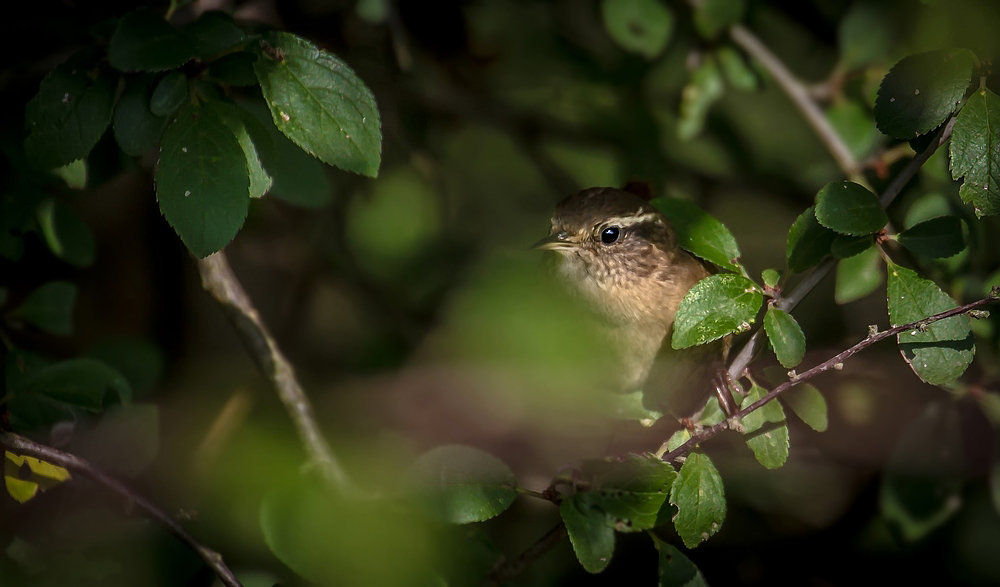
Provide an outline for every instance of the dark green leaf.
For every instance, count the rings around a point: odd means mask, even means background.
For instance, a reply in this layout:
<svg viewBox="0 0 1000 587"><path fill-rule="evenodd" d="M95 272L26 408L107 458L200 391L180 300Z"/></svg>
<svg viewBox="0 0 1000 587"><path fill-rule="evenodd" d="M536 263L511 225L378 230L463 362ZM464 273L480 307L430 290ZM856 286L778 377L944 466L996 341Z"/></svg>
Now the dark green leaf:
<svg viewBox="0 0 1000 587"><path fill-rule="evenodd" d="M89 228L77 214L68 208L58 204L53 200L48 200L38 208L38 221L45 241L54 255L77 267L86 267L93 263L95 255L95 246L93 237Z"/></svg>
<svg viewBox="0 0 1000 587"><path fill-rule="evenodd" d="M195 57L203 61L207 61L211 58L239 44L247 41L247 36L235 23L231 16L221 11L206 11L195 21L183 29L183 33L189 40Z"/></svg>
<svg viewBox="0 0 1000 587"><path fill-rule="evenodd" d="M701 35L710 38L714 37L725 29L741 20L745 11L745 0L702 0L695 5L694 16L695 25Z"/></svg>
<svg viewBox="0 0 1000 587"><path fill-rule="evenodd" d="M650 534L659 555L659 587L709 587L701 572L688 557L684 555L681 551L672 545L659 539L655 534Z"/></svg>
<svg viewBox="0 0 1000 587"><path fill-rule="evenodd" d="M734 332L744 332L750 328L763 301L763 296L758 286L747 278L734 274L711 275L697 283L685 296L681 302L674 324L671 346L676 349L682 349L716 340Z"/></svg>
<svg viewBox="0 0 1000 587"><path fill-rule="evenodd" d="M673 521L676 530L687 548L693 548L716 533L720 529L726 515L726 504L722 479L709 457L700 453L693 453L688 455L672 486L669 499L670 503L677 507L678 512Z"/></svg>
<svg viewBox="0 0 1000 587"><path fill-rule="evenodd" d="M881 137L869 113L860 103L846 100L831 106L826 112L826 116L832 127L841 137L851 152L856 158L863 159L871 153Z"/></svg>
<svg viewBox="0 0 1000 587"><path fill-rule="evenodd" d="M666 46L674 26L674 18L672 12L659 0L602 0L601 6L604 25L610 37L621 47L627 51L652 59L661 53Z"/></svg>
<svg viewBox="0 0 1000 587"><path fill-rule="evenodd" d="M741 255L737 242L729 230L720 222L695 204L684 200L665 198L659 198L650 202L669 219L675 231L678 245L696 255L723 268L738 270L737 262Z"/></svg>
<svg viewBox="0 0 1000 587"><path fill-rule="evenodd" d="M210 76L227 84L237 86L252 86L259 83L254 72L254 64L257 59L255 54L245 51L240 51L225 56L211 63L208 70Z"/></svg>
<svg viewBox="0 0 1000 587"><path fill-rule="evenodd" d="M121 403L128 403L131 399L131 390L126 380L115 370L101 362L93 359L81 358L61 362L41 368L29 376L24 384L25 392L43 395L53 400L85 409L96 411L101 410L105 404L105 397L108 392L114 392Z"/></svg>
<svg viewBox="0 0 1000 587"><path fill-rule="evenodd" d="M818 192L815 213L820 224L838 233L855 236L877 233L887 224L888 218L877 197L867 189L855 182L843 181L827 184Z"/></svg>
<svg viewBox="0 0 1000 587"><path fill-rule="evenodd" d="M265 130L261 129L251 138L251 128L260 128L258 121L234 104L220 101L213 101L204 103L204 108L211 108L233 133L237 138L245 157L250 179L249 196L253 198L260 198L271 188L272 179L263 168L256 144L270 144L271 140L267 135Z"/></svg>
<svg viewBox="0 0 1000 587"><path fill-rule="evenodd" d="M753 452L758 462L768 469L773 469L781 467L787 459L789 452L789 436L784 412L779 402L772 400L741 419L746 431L747 445ZM766 390L757 385L753 385L743 400L741 408L745 408L766 396Z"/></svg>
<svg viewBox="0 0 1000 587"><path fill-rule="evenodd" d="M761 276L762 280L765 286L773 289L777 285L781 278L781 274L779 271L772 269L763 269Z"/></svg>
<svg viewBox="0 0 1000 587"><path fill-rule="evenodd" d="M852 257L839 261L836 272L835 301L839 304L845 304L863 298L878 289L883 280L883 274L881 270L882 262L877 248L871 246L865 251Z"/></svg>
<svg viewBox="0 0 1000 587"><path fill-rule="evenodd" d="M114 115L114 133L118 143L124 152L133 156L140 156L147 152L159 139L170 119L152 113L150 106L153 90L156 84L156 77L151 74L142 74L130 80L117 105Z"/></svg>
<svg viewBox="0 0 1000 587"><path fill-rule="evenodd" d="M854 3L840 22L838 29L838 42L841 55L841 63L848 70L853 70L883 59L889 54L892 45L891 28L892 19L883 6L875 3L858 2Z"/></svg>
<svg viewBox="0 0 1000 587"><path fill-rule="evenodd" d="M957 254L963 250L965 246L960 219L954 216L943 216L922 222L900 233L898 239L900 243L918 255L934 258L946 258Z"/></svg>
<svg viewBox="0 0 1000 587"><path fill-rule="evenodd" d="M259 55L254 67L274 123L280 131L303 149L326 163L354 172L373 177L377 175L381 156L381 133L379 115L372 93L348 66L336 57L289 33L270 33L264 37L265 50Z"/></svg>
<svg viewBox="0 0 1000 587"><path fill-rule="evenodd" d="M955 180L965 178L959 191L964 202L973 204L977 218L1000 213L1000 98L988 89L984 89L972 95L957 117L954 127L951 142L951 172Z"/></svg>
<svg viewBox="0 0 1000 587"><path fill-rule="evenodd" d="M710 107L723 96L725 87L719 67L712 55L707 55L699 66L692 72L688 83L682 91L680 109L677 124L677 135L680 140L685 141L692 139L702 132Z"/></svg>
<svg viewBox="0 0 1000 587"><path fill-rule="evenodd" d="M194 55L188 39L175 30L162 16L145 7L141 7L123 16L109 42L108 49L108 59L112 66L121 71L127 72L142 71L162 71L176 68L188 61Z"/></svg>
<svg viewBox="0 0 1000 587"><path fill-rule="evenodd" d="M924 134L940 125L956 108L963 98L971 78L974 58L970 50L939 50L908 56L893 66L880 85L874 109L876 123L880 131L893 137L907 139Z"/></svg>
<svg viewBox="0 0 1000 587"><path fill-rule="evenodd" d="M161 211L188 248L198 257L204 257L221 249L233 239L245 220L248 208L250 182L245 155L237 138L212 108L201 108L189 103L180 113L164 134L159 163L156 170L156 189Z"/></svg>
<svg viewBox="0 0 1000 587"><path fill-rule="evenodd" d="M816 431L821 432L825 431L828 426L827 404L821 393L813 385L806 383L801 383L783 393L781 397L787 406L804 422Z"/></svg>
<svg viewBox="0 0 1000 587"><path fill-rule="evenodd" d="M838 234L833 241L831 248L831 252L837 259L846 259L860 254L866 251L874 245L874 241L871 235L865 235L856 237L840 234Z"/></svg>
<svg viewBox="0 0 1000 587"><path fill-rule="evenodd" d="M418 458L408 473L409 483L408 494L419 501L422 510L430 516L443 522L461 524L486 520L495 517L507 509L517 496L517 481L508 466L488 453L466 446L450 445L435 448Z"/></svg>
<svg viewBox="0 0 1000 587"><path fill-rule="evenodd" d="M150 390L162 376L164 368L164 357L158 348L150 342L140 339L121 339L100 344L89 351L87 356L97 359L114 368L125 377L136 397Z"/></svg>
<svg viewBox="0 0 1000 587"><path fill-rule="evenodd" d="M111 119L114 101L116 78L101 65L93 51L84 50L75 54L44 78L36 95L28 102L25 112L26 123L29 133L24 144L25 154L31 164L41 169L50 169L66 165L76 160L85 158L103 134Z"/></svg>
<svg viewBox="0 0 1000 587"><path fill-rule="evenodd" d="M656 524L658 514L666 499L671 485L676 477L673 467L652 455L640 455L630 454L622 459L587 460L580 469L580 477L590 488L585 491L578 491L574 496L582 507L594 508L606 515L606 524L618 531L625 532L639 531L653 528Z"/></svg>
<svg viewBox="0 0 1000 587"><path fill-rule="evenodd" d="M895 447L887 465L881 489L880 504L883 516L896 525L906 541L916 541L946 522L960 508L963 471L962 431L959 416L953 404L947 400L928 405L922 414L906 428Z"/></svg>
<svg viewBox="0 0 1000 587"><path fill-rule="evenodd" d="M781 365L789 369L798 365L804 356L805 348L805 337L797 321L789 313L772 306L768 307L764 320L764 326L769 340Z"/></svg>
<svg viewBox="0 0 1000 587"><path fill-rule="evenodd" d="M599 573L605 569L610 562L614 551L615 531L605 523L605 516L602 512L579 503L573 496L562 501L560 505L560 513L567 530L570 541L577 558L586 571L592 573Z"/></svg>
<svg viewBox="0 0 1000 587"><path fill-rule="evenodd" d="M355 9L356 13L360 19L370 24L375 25L381 24L385 22L388 16L389 11L388 0L359 0L356 5Z"/></svg>
<svg viewBox="0 0 1000 587"><path fill-rule="evenodd" d="M924 332L917 330L900 333L897 337L901 354L921 380L933 384L947 384L961 376L972 361L975 351L974 339L967 315L959 315L929 324ZM933 282L923 278L913 271L896 265L890 265L888 280L888 306L891 325L896 326L913 322L956 307L957 303Z"/></svg>
<svg viewBox="0 0 1000 587"><path fill-rule="evenodd" d="M826 255L830 253L832 243L837 234L821 225L815 217L815 207L809 207L798 217L789 230L786 249L786 259L789 271L793 273L801 272L819 264Z"/></svg>
<svg viewBox="0 0 1000 587"><path fill-rule="evenodd" d="M183 106L190 98L190 94L187 77L182 72L174 71L162 78L156 86L150 100L150 110L153 115L160 117L169 115Z"/></svg>
<svg viewBox="0 0 1000 587"><path fill-rule="evenodd" d="M76 297L77 289L75 285L69 282L61 281L54 281L43 285L30 294L23 304L14 311L13 315L48 332L59 335L69 335L72 331L72 312Z"/></svg>

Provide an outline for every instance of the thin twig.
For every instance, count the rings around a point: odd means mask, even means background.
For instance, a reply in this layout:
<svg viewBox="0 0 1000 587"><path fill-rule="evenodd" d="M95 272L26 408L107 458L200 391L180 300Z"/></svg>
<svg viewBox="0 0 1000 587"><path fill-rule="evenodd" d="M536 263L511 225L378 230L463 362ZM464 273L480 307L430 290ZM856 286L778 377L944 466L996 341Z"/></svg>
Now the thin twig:
<svg viewBox="0 0 1000 587"><path fill-rule="evenodd" d="M529 564L549 551L562 540L568 536L568 532L564 523L561 522L513 560L504 558L500 560L486 579L482 582L483 587L495 587L520 574Z"/></svg>
<svg viewBox="0 0 1000 587"><path fill-rule="evenodd" d="M200 542L189 533L173 518L146 499L116 479L104 473L82 458L35 442L29 439L9 431L0 431L0 442L19 454L31 456L62 467L92 480L106 489L124 499L127 505L137 507L198 554L226 587L241 587L240 582L224 562L221 555Z"/></svg>
<svg viewBox="0 0 1000 587"><path fill-rule="evenodd" d="M284 405L296 428L312 464L317 467L326 482L345 492L356 493L356 488L323 436L316 421L311 403L297 380L293 367L285 357L261 319L256 309L232 270L223 252L218 252L197 261L203 287L225 308L251 356L261 370Z"/></svg>
<svg viewBox="0 0 1000 587"><path fill-rule="evenodd" d="M996 301L1000 296L1000 287L997 287L985 298L920 320L879 332L872 331L865 339L828 360L806 371L775 387L759 400L737 412L734 417L696 433L687 441L661 458L669 463L692 450L695 445L729 428L732 420L738 421L792 387L823 372L842 368L843 362L858 352L880 341L903 332L921 329L931 323L961 314L965 314Z"/></svg>

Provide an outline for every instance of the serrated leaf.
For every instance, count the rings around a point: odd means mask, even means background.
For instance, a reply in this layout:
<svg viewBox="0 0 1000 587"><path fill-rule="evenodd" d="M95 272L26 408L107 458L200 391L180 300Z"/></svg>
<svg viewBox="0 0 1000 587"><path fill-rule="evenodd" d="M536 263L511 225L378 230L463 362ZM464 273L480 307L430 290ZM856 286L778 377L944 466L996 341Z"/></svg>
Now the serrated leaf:
<svg viewBox="0 0 1000 587"><path fill-rule="evenodd" d="M408 494L419 502L421 510L431 517L447 523L461 524L486 520L495 517L507 509L517 496L517 480L508 466L488 453L467 446L449 445L435 448L419 457L408 472Z"/></svg>
<svg viewBox="0 0 1000 587"><path fill-rule="evenodd" d="M695 26L699 33L708 38L714 37L725 29L741 20L745 11L745 0L703 0L695 4L694 15Z"/></svg>
<svg viewBox="0 0 1000 587"><path fill-rule="evenodd" d="M666 198L657 198L650 203L667 217L674 229L679 246L699 257L724 268L738 270L739 267L737 263L741 253L734 236L723 224L698 206L685 200Z"/></svg>
<svg viewBox="0 0 1000 587"><path fill-rule="evenodd" d="M567 530L570 541L577 558L585 570L590 573L601 573L610 562L614 552L615 534L614 530L605 523L605 515L598 510L584 506L571 496L560 503L560 513Z"/></svg>
<svg viewBox="0 0 1000 587"><path fill-rule="evenodd" d="M883 281L882 262L877 247L870 247L866 250L855 256L840 260L837 265L835 285L835 303L840 304L845 304L862 298L877 290Z"/></svg>
<svg viewBox="0 0 1000 587"><path fill-rule="evenodd" d="M173 113L184 105L190 98L190 94L187 77L179 71L169 73L158 82L153 91L150 101L150 111L154 116L163 117Z"/></svg>
<svg viewBox="0 0 1000 587"><path fill-rule="evenodd" d="M201 108L189 103L180 113L164 134L159 161L155 174L157 198L162 213L191 252L199 257L204 257L221 249L233 239L243 224L248 210L250 181L244 153L236 136L211 108Z"/></svg>
<svg viewBox="0 0 1000 587"><path fill-rule="evenodd" d="M964 179L959 192L964 202L973 204L977 218L1000 213L1000 97L986 88L972 95L957 117L953 130L950 147L952 176L955 180Z"/></svg>
<svg viewBox="0 0 1000 587"><path fill-rule="evenodd" d="M587 483L588 490L575 493L574 497L582 508L592 508L605 514L607 524L617 531L630 532L651 529L656 525L657 516L667 497L671 485L677 477L673 467L652 455L641 455L629 454L623 459L603 459L585 461L580 470L580 478Z"/></svg>
<svg viewBox="0 0 1000 587"><path fill-rule="evenodd" d="M743 276L732 274L711 275L693 286L682 300L675 319L671 345L675 349L682 349L716 340L734 332L744 332L750 328L763 301L763 295L756 284Z"/></svg>
<svg viewBox="0 0 1000 587"><path fill-rule="evenodd" d="M804 356L805 348L805 336L796 320L788 313L773 306L769 306L764 318L764 327L772 347L781 365L789 369L798 365Z"/></svg>
<svg viewBox="0 0 1000 587"><path fill-rule="evenodd" d="M119 100L114 113L114 134L119 145L125 153L134 156L140 156L147 152L160 138L169 121L167 117L154 115L150 109L150 102L157 79L153 74L142 74L130 80Z"/></svg>
<svg viewBox="0 0 1000 587"><path fill-rule="evenodd" d="M31 164L40 169L57 168L86 157L103 134L111 119L117 81L106 67L102 67L94 51L86 49L75 54L45 77L40 84L38 93L28 102L25 111L26 126L29 133L24 142L25 155Z"/></svg>
<svg viewBox="0 0 1000 587"><path fill-rule="evenodd" d="M945 384L953 381L963 374L972 361L975 353L974 339L967 315L959 315L929 324L924 332L917 330L900 333L897 337L901 354L921 380L931 384ZM931 281L923 278L913 271L893 264L889 266L888 286L887 291L890 322L894 326L910 323L956 307L955 301Z"/></svg>
<svg viewBox="0 0 1000 587"><path fill-rule="evenodd" d="M691 74L689 81L682 91L677 128L677 135L680 140L685 141L689 140L700 134L704 126L710 107L723 96L725 87L719 67L712 55L706 55L702 62Z"/></svg>
<svg viewBox="0 0 1000 587"><path fill-rule="evenodd" d="M674 26L673 13L659 0L602 0L601 8L604 25L610 37L622 48L629 52L641 55L649 59L653 59L662 52L668 42Z"/></svg>
<svg viewBox="0 0 1000 587"><path fill-rule="evenodd" d="M659 554L659 587L709 587L701 572L687 556L674 546L660 539L654 533L650 535Z"/></svg>
<svg viewBox="0 0 1000 587"><path fill-rule="evenodd" d="M783 393L781 399L802 421L818 432L824 432L828 426L828 410L826 402L819 390L809 383L801 383Z"/></svg>
<svg viewBox="0 0 1000 587"><path fill-rule="evenodd" d="M93 237L89 228L83 220L74 212L65 206L57 204L54 200L48 200L39 207L38 212L39 225L47 245L54 255L77 267L86 267L93 263L95 255L95 246Z"/></svg>
<svg viewBox="0 0 1000 587"><path fill-rule="evenodd" d="M866 251L874 245L874 241L871 235L865 235L856 237L840 234L835 237L830 249L833 256L839 259L846 259L860 254Z"/></svg>
<svg viewBox="0 0 1000 587"><path fill-rule="evenodd" d="M688 455L671 488L669 502L678 508L678 512L673 520L675 528L687 548L693 548L716 533L720 529L726 515L726 504L722 479L709 457L700 453L693 453Z"/></svg>
<svg viewBox="0 0 1000 587"><path fill-rule="evenodd" d="M256 55L247 51L239 51L220 58L214 61L209 65L208 74L212 77L227 84L237 86L253 86L259 83L254 72L254 64L257 59Z"/></svg>
<svg viewBox="0 0 1000 587"><path fill-rule="evenodd" d="M794 273L801 272L819 264L830 251L832 243L836 236L834 232L819 223L815 215L815 207L809 207L798 217L789 230L786 247L786 261L790 272Z"/></svg>
<svg viewBox="0 0 1000 587"><path fill-rule="evenodd" d="M789 452L789 436L784 412L779 402L772 400L741 419L745 428L748 446L754 454L757 461L766 468L773 469L781 467L787 459ZM758 385L753 385L743 400L741 408L745 408L766 396L767 391Z"/></svg>
<svg viewBox="0 0 1000 587"><path fill-rule="evenodd" d="M838 233L854 236L872 234L881 230L888 223L888 218L876 195L857 183L846 181L828 183L818 192L815 213L820 224Z"/></svg>
<svg viewBox="0 0 1000 587"><path fill-rule="evenodd" d="M79 190L85 189L87 185L87 166L86 161L82 159L78 159L64 166L53 169L52 173L63 180L69 188Z"/></svg>
<svg viewBox="0 0 1000 587"><path fill-rule="evenodd" d="M104 407L106 393L114 392L122 404L131 402L131 389L124 377L114 369L97 360L85 358L80 358L60 362L42 368L30 374L24 382L24 392L42 395L59 402L97 412Z"/></svg>
<svg viewBox="0 0 1000 587"><path fill-rule="evenodd" d="M765 286L773 289L778 283L780 281L781 275L779 271L772 269L764 269L761 274L762 280Z"/></svg>
<svg viewBox="0 0 1000 587"><path fill-rule="evenodd" d="M257 143L271 142L263 128L252 137L250 131L257 121L248 115L236 105L220 101L205 102L205 108L213 108L219 117L233 133L237 138L245 157L250 180L249 193L250 198L260 198L271 188L273 180L263 168L258 151Z"/></svg>
<svg viewBox="0 0 1000 587"><path fill-rule="evenodd" d="M123 72L146 71L163 71L179 67L192 58L193 53L188 39L176 30L159 14L142 6L120 18L108 45L108 60L113 67Z"/></svg>
<svg viewBox="0 0 1000 587"><path fill-rule="evenodd" d="M893 66L880 85L877 96L874 111L876 123L880 131L895 138L908 139L924 134L940 125L957 107L964 95L971 79L974 57L969 50L960 49L931 51L906 57Z"/></svg>
<svg viewBox="0 0 1000 587"><path fill-rule="evenodd" d="M337 57L292 34L276 32L265 35L263 40L269 48L259 55L254 67L274 123L279 130L304 150L330 165L372 177L377 176L381 155L381 134L379 114L372 93L348 66Z"/></svg>
<svg viewBox="0 0 1000 587"><path fill-rule="evenodd" d="M76 297L77 289L75 285L69 282L61 281L54 281L42 285L29 295L27 299L11 314L52 334L63 335L69 335L72 331L72 312Z"/></svg>
<svg viewBox="0 0 1000 587"><path fill-rule="evenodd" d="M183 34L189 41L195 57L203 61L207 61L213 57L248 40L247 36L236 24L230 15L220 11L206 11L195 21L183 29Z"/></svg>
<svg viewBox="0 0 1000 587"><path fill-rule="evenodd" d="M899 243L918 255L933 258L946 258L956 255L965 248L965 244L960 219L954 216L943 216L919 223L903 231L898 237Z"/></svg>

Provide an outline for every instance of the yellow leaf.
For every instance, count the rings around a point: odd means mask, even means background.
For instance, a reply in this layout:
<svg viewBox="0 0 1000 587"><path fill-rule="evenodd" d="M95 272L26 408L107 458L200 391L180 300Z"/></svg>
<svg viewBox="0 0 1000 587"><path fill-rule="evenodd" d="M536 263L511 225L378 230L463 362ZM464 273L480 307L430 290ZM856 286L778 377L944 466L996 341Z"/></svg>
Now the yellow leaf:
<svg viewBox="0 0 1000 587"><path fill-rule="evenodd" d="M31 499L37 494L39 487L37 483L31 481L19 479L6 474L5 479L6 488L11 497L20 503L25 503Z"/></svg>
<svg viewBox="0 0 1000 587"><path fill-rule="evenodd" d="M26 456L25 459L33 474L39 476L59 482L65 481L71 478L69 471L64 468L36 458Z"/></svg>

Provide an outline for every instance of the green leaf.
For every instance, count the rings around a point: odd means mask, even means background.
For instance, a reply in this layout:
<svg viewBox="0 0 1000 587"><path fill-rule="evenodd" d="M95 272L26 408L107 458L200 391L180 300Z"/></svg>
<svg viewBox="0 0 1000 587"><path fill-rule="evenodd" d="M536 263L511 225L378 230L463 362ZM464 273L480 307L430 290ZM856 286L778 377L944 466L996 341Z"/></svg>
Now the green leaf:
<svg viewBox="0 0 1000 587"><path fill-rule="evenodd" d="M720 70L715 60L711 55L706 55L702 62L691 74L689 81L682 91L677 128L677 135L680 140L685 141L690 140L702 132L710 107L723 96L725 88Z"/></svg>
<svg viewBox="0 0 1000 587"><path fill-rule="evenodd" d="M781 399L802 421L818 432L824 432L828 426L828 410L826 402L819 390L809 383L801 383L783 393Z"/></svg>
<svg viewBox="0 0 1000 587"><path fill-rule="evenodd" d="M805 337L797 321L790 314L771 305L768 308L764 318L764 326L769 340L781 365L789 369L798 365L804 356L805 348Z"/></svg>
<svg viewBox="0 0 1000 587"><path fill-rule="evenodd" d="M253 86L259 83L254 72L254 64L258 58L255 54L245 51L240 51L225 56L214 61L209 65L208 73L211 77L230 85L239 86Z"/></svg>
<svg viewBox="0 0 1000 587"><path fill-rule="evenodd" d="M841 234L837 234L830 249L833 256L839 259L844 259L856 256L866 251L874 245L874 241L871 235L864 235L855 237Z"/></svg>
<svg viewBox="0 0 1000 587"><path fill-rule="evenodd" d="M882 261L876 247L869 247L866 251L838 262L836 271L835 300L836 304L845 304L863 298L878 289L883 280Z"/></svg>
<svg viewBox="0 0 1000 587"><path fill-rule="evenodd" d="M190 94L187 77L183 73L175 71L169 73L159 81L152 93L150 101L150 110L153 115L159 117L167 116L182 107L190 98Z"/></svg>
<svg viewBox="0 0 1000 587"><path fill-rule="evenodd" d="M966 247L962 231L961 220L954 216L941 216L915 225L899 234L898 239L901 244L916 254L932 258L945 258L953 256L962 251Z"/></svg>
<svg viewBox="0 0 1000 587"><path fill-rule="evenodd" d="M726 81L732 88L748 91L756 90L760 84L758 76L736 49L728 45L722 45L715 53Z"/></svg>
<svg viewBox="0 0 1000 587"><path fill-rule="evenodd" d="M389 12L388 0L358 0L355 9L357 16L362 20L370 24L375 25L382 24L387 20Z"/></svg>
<svg viewBox="0 0 1000 587"><path fill-rule="evenodd" d="M737 242L731 233L722 223L693 203L681 199L659 198L650 202L670 220L675 232L678 245L699 257L724 268L738 270L738 260L741 255Z"/></svg>
<svg viewBox="0 0 1000 587"><path fill-rule="evenodd" d="M30 375L24 383L24 392L43 395L53 400L92 411L100 411L105 403L105 397L108 392L114 392L122 404L131 402L131 389L122 375L112 368L97 360L85 358L79 358L53 364L40 369Z"/></svg>
<svg viewBox="0 0 1000 587"><path fill-rule="evenodd" d="M965 473L962 469L963 458L962 431L958 413L950 401L930 403L922 414L908 426L899 439L888 461L880 492L880 505L883 516L896 525L906 541L916 541L947 522L961 506L961 492Z"/></svg>
<svg viewBox="0 0 1000 587"><path fill-rule="evenodd" d="M641 55L651 60L661 53L666 46L674 26L674 18L672 12L659 0L602 0L601 6L604 25L610 37L622 48L629 52Z"/></svg>
<svg viewBox="0 0 1000 587"><path fill-rule="evenodd" d="M560 504L560 513L567 530L570 541L577 558L585 570L590 573L601 573L610 562L614 551L615 537L615 531L605 523L605 515L597 509L589 508L572 497L563 500Z"/></svg>
<svg viewBox="0 0 1000 587"><path fill-rule="evenodd" d="M24 142L25 155L31 164L40 169L52 169L85 158L103 134L111 119L117 80L100 64L94 51L85 49L75 54L45 77L41 83L37 94L28 102L25 112L26 125L29 133Z"/></svg>
<svg viewBox="0 0 1000 587"><path fill-rule="evenodd" d="M372 93L348 66L335 56L292 34L276 32L265 35L266 49L260 54L254 67L274 123L279 130L304 150L330 165L372 177L377 176L381 154L381 133L379 115Z"/></svg>
<svg viewBox="0 0 1000 587"><path fill-rule="evenodd" d="M726 415L721 408L717 397L713 394L706 403L698 422L701 426L709 427L719 423L726 419Z"/></svg>
<svg viewBox="0 0 1000 587"><path fill-rule="evenodd" d="M38 207L38 219L42 234L47 244L54 255L77 267L87 267L93 263L95 255L95 246L93 237L89 228L83 220L74 212L65 206L57 204L54 200L49 200Z"/></svg>
<svg viewBox="0 0 1000 587"><path fill-rule="evenodd" d="M854 70L883 59L889 54L892 47L891 28L891 16L882 5L860 2L853 4L841 20L838 29L838 44L841 55L841 62L846 70Z"/></svg>
<svg viewBox="0 0 1000 587"><path fill-rule="evenodd" d="M846 181L829 183L818 192L815 213L820 224L838 233L854 236L872 234L880 231L889 221L876 195L857 183Z"/></svg>
<svg viewBox="0 0 1000 587"><path fill-rule="evenodd" d="M795 221L789 231L786 248L786 259L789 271L793 273L801 272L819 264L830 251L836 233L821 225L815 217L815 207L809 207Z"/></svg>
<svg viewBox="0 0 1000 587"><path fill-rule="evenodd" d="M950 147L952 177L957 180L964 178L959 194L964 202L973 204L977 218L1000 213L1000 98L988 89L984 89L972 95L957 117L954 127Z"/></svg>
<svg viewBox="0 0 1000 587"><path fill-rule="evenodd" d="M762 281L766 287L771 288L775 288L780 280L781 276L780 272L774 269L764 269L761 274Z"/></svg>
<svg viewBox="0 0 1000 587"><path fill-rule="evenodd" d="M874 111L876 123L880 131L895 138L908 139L924 134L937 127L953 112L962 100L971 79L974 57L969 50L960 49L931 51L906 57L893 66L880 85L877 96Z"/></svg>
<svg viewBox="0 0 1000 587"><path fill-rule="evenodd" d="M748 446L754 454L757 461L767 469L773 469L781 467L787 459L789 452L789 439L787 425L784 412L779 402L772 400L741 419L745 428ZM766 396L767 391L755 383L744 398L741 408L745 408Z"/></svg>
<svg viewBox="0 0 1000 587"><path fill-rule="evenodd" d="M145 7L141 7L127 14L120 19L117 27L108 44L108 58L111 65L117 69L124 72L145 71L162 71L176 68L189 61L194 54L187 38L177 31L159 14Z"/></svg>
<svg viewBox="0 0 1000 587"><path fill-rule="evenodd" d="M667 442L667 451L669 452L677 449L691 438L690 431L685 428L681 428L671 435Z"/></svg>
<svg viewBox="0 0 1000 587"><path fill-rule="evenodd" d="M202 61L206 61L248 40L247 36L236 24L231 16L221 11L206 11L195 21L183 29L183 34L189 41L195 57Z"/></svg>
<svg viewBox="0 0 1000 587"><path fill-rule="evenodd" d="M643 403L644 393L640 390L631 393L615 394L612 400L613 417L620 420L634 420L646 427L652 426L658 420L663 416L662 412L651 410L646 407Z"/></svg>
<svg viewBox="0 0 1000 587"><path fill-rule="evenodd" d="M901 354L920 379L931 384L947 384L961 376L972 361L975 351L974 339L967 315L959 315L929 324L924 332L917 330L900 333L897 337ZM910 323L956 307L955 301L931 281L923 278L913 271L893 264L889 266L888 286L887 291L890 322L894 326Z"/></svg>
<svg viewBox="0 0 1000 587"><path fill-rule="evenodd" d="M87 184L87 166L85 160L79 159L64 166L53 169L52 173L65 181L67 186L72 189L82 190L86 188Z"/></svg>
<svg viewBox="0 0 1000 587"><path fill-rule="evenodd" d="M245 156L238 139L212 108L201 108L189 103L180 113L163 136L160 158L155 175L157 197L161 211L191 252L199 257L204 257L221 249L233 239L245 220L248 209L250 183Z"/></svg>
<svg viewBox="0 0 1000 587"><path fill-rule="evenodd" d="M204 108L211 108L233 133L237 138L245 157L250 180L249 193L250 198L260 198L271 188L273 181L263 167L258 152L257 144L270 143L271 139L260 126L258 121L234 104L220 101L213 101L204 103ZM259 129L252 138L250 132L255 127Z"/></svg>
<svg viewBox="0 0 1000 587"><path fill-rule="evenodd" d="M709 457L700 453L693 453L688 455L671 488L669 502L678 508L678 512L673 520L675 528L687 548L693 548L716 533L720 529L726 515L726 504L722 479Z"/></svg>
<svg viewBox="0 0 1000 587"><path fill-rule="evenodd" d="M758 286L747 278L734 274L711 275L697 283L685 296L680 304L674 324L671 346L675 349L682 349L716 340L734 332L742 332L749 330L763 301L763 296Z"/></svg>
<svg viewBox="0 0 1000 587"><path fill-rule="evenodd" d="M672 466L652 455L640 455L630 454L621 459L605 459L585 461L580 470L580 477L590 489L578 492L574 496L581 508L592 508L605 514L605 524L620 532L630 532L651 529L656 525L658 513L666 500L670 487L677 475Z"/></svg>
<svg viewBox="0 0 1000 587"><path fill-rule="evenodd" d="M124 152L133 156L140 156L147 152L160 138L169 121L168 117L153 115L150 106L153 90L156 84L156 77L151 74L142 74L129 81L119 101L114 113L114 133L118 143Z"/></svg>
<svg viewBox="0 0 1000 587"><path fill-rule="evenodd" d="M857 158L862 159L870 155L881 137L869 113L860 103L846 100L830 106L826 112L826 117L835 131L839 134L850 151Z"/></svg>
<svg viewBox="0 0 1000 587"><path fill-rule="evenodd" d="M14 310L12 315L53 334L62 335L69 335L72 331L72 312L76 297L77 289L75 285L69 282L61 281L52 281L41 286L31 293L21 306Z"/></svg>
<svg viewBox="0 0 1000 587"><path fill-rule="evenodd" d="M165 362L162 352L154 344L142 339L126 338L105 342L87 351L87 356L99 360L120 372L127 380L134 394L138 396L152 389L162 376L164 370Z"/></svg>
<svg viewBox="0 0 1000 587"><path fill-rule="evenodd" d="M482 521L495 517L507 509L517 496L517 480L507 465L485 452L467 446L449 445L435 448L418 458L408 473L408 494L419 502L422 510L432 517L447 523L461 524Z"/></svg>
<svg viewBox="0 0 1000 587"><path fill-rule="evenodd" d="M694 23L700 34L708 38L713 38L725 29L739 22L743 17L745 10L745 0L702 0L695 4L694 17Z"/></svg>
<svg viewBox="0 0 1000 587"><path fill-rule="evenodd" d="M683 554L680 550L651 533L650 535L659 554L659 587L709 587L701 572L688 557Z"/></svg>

